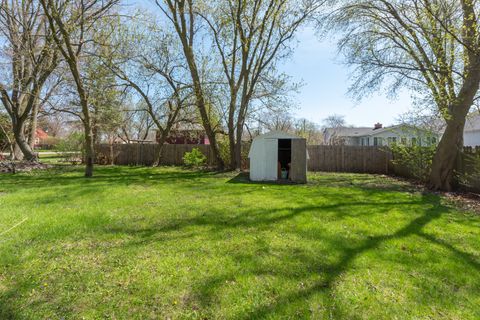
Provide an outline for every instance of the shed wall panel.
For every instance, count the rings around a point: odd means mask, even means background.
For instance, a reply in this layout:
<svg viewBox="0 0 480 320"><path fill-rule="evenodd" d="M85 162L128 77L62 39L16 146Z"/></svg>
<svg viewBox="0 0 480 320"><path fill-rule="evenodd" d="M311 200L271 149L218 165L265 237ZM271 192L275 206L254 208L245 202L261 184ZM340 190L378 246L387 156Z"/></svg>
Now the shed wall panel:
<svg viewBox="0 0 480 320"><path fill-rule="evenodd" d="M307 183L306 171L307 173L307 160L306 139L292 139L292 155L290 171L290 176L292 181L300 183Z"/></svg>

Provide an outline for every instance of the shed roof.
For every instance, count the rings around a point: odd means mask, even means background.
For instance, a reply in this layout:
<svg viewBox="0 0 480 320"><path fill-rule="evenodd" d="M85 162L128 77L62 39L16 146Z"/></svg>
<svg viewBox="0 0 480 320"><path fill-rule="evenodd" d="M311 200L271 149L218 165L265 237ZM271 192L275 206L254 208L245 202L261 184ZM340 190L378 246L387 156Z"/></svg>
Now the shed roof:
<svg viewBox="0 0 480 320"><path fill-rule="evenodd" d="M275 130L274 130L258 136L254 138L254 140L261 139L303 139L300 137L286 132Z"/></svg>

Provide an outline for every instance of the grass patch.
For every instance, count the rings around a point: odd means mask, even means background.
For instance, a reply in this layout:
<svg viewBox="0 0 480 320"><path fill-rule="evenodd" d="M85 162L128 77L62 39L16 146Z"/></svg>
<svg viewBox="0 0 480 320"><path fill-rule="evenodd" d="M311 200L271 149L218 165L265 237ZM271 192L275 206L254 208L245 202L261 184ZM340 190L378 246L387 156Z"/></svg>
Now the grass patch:
<svg viewBox="0 0 480 320"><path fill-rule="evenodd" d="M55 153L51 151L49 152L45 153L40 152L39 154L39 158L42 163L49 164L59 165L60 164L65 164L64 157L62 157L59 153Z"/></svg>
<svg viewBox="0 0 480 320"><path fill-rule="evenodd" d="M13 175L0 175L0 319L160 319L224 319L283 318L380 319L475 319L480 317L480 217L447 205L440 196L416 192L407 183L372 175L340 174L310 174L308 185L281 185L252 183L231 173L218 174L169 168L111 167L97 167L95 178L89 180L82 178L83 168L64 168Z"/></svg>

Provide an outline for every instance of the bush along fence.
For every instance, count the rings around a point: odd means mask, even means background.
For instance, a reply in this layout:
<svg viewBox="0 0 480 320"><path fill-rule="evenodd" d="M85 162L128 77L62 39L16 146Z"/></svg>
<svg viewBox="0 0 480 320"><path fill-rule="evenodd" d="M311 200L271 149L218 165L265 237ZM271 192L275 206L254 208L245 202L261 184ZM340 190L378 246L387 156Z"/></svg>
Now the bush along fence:
<svg viewBox="0 0 480 320"><path fill-rule="evenodd" d="M312 145L307 147L309 156L308 165L308 171L342 172L384 174L395 175L424 181L428 176L434 149L419 147L400 147L389 148L383 147L339 146ZM155 144L102 144L96 146L97 152L97 162L101 164L134 165L152 165L159 146ZM457 176L459 184L468 190L480 192L480 148L464 148L463 152L457 163ZM184 154L198 148L206 158L206 164L211 166L215 164L209 145L193 145L187 144L181 145L165 144L162 149L161 165L184 165ZM245 159L248 154L246 145L244 155ZM248 170L248 159L244 160L245 165Z"/></svg>

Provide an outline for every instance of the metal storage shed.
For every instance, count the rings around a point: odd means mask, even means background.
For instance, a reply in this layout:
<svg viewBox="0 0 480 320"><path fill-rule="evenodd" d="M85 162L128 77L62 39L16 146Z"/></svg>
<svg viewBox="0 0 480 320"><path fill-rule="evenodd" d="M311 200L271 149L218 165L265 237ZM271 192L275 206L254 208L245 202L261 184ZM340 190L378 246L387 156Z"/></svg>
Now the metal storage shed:
<svg viewBox="0 0 480 320"><path fill-rule="evenodd" d="M267 181L288 180L299 183L306 183L307 162L308 156L305 139L291 134L279 131L272 131L256 137L253 141L249 152L250 166L250 180L255 181Z"/></svg>

